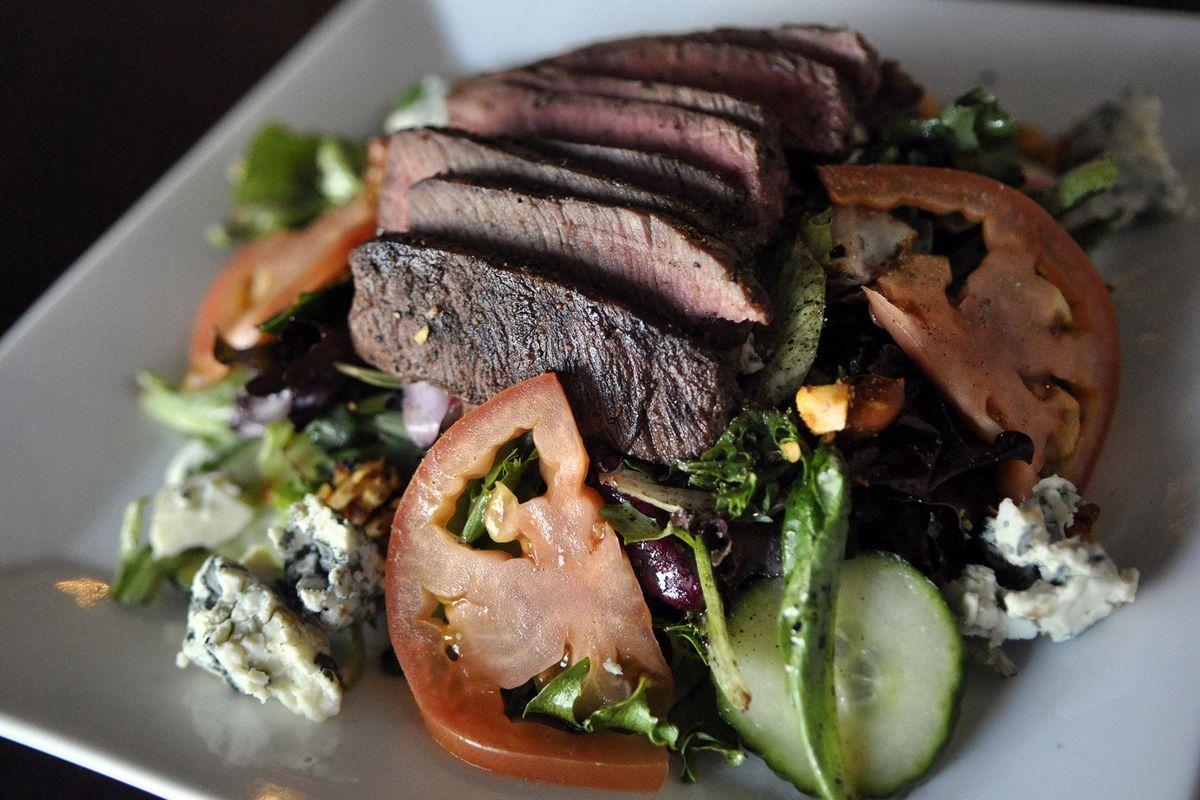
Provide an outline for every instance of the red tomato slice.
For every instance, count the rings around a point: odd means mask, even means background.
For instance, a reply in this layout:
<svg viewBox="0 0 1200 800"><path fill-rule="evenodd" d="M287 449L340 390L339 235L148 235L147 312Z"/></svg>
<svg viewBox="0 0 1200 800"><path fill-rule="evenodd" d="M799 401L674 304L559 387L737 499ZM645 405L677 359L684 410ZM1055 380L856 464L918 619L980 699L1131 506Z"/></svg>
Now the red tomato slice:
<svg viewBox="0 0 1200 800"><path fill-rule="evenodd" d="M216 276L198 310L189 347L190 365L183 384L188 388L199 388L219 379L228 369L212 355L217 333L238 348L250 347L260 340L258 325L291 305L302 292L312 291L332 283L347 273L347 258L351 250L375 234L375 207L365 195L342 207L330 210L299 231L276 231L239 248Z"/></svg>
<svg viewBox="0 0 1200 800"><path fill-rule="evenodd" d="M1039 477L1055 471L1083 488L1100 454L1116 400L1119 374L1119 353L1114 309L1107 288L1088 257L1048 213L1020 191L976 174L941 168L875 165L822 167L819 174L833 202L884 211L907 205L940 214L958 213L981 225L988 253L953 300L946 295L951 273L944 259L915 255L865 290L873 317L915 361L981 437L989 440L1004 429L1022 430L1033 438L1035 449L1032 466L1010 461L1001 472L1000 487L1008 496L1025 497Z"/></svg>
<svg viewBox="0 0 1200 800"><path fill-rule="evenodd" d="M655 790L664 781L668 753L642 737L611 732L576 734L533 722L512 722L505 716L500 689L519 687L530 679L589 657L591 665L580 703L591 708L628 697L642 674L651 679L650 706L662 714L671 692L671 677L653 633L650 615L616 533L599 517L600 497L584 483L588 461L567 400L555 375L546 374L509 388L459 420L433 445L415 474L396 512L387 562L387 614L392 644L430 733L447 751L476 766L510 775L554 783L614 789ZM469 480L486 475L502 445L531 430L547 493L505 509L497 538L520 541L524 556L467 546L446 527Z"/></svg>

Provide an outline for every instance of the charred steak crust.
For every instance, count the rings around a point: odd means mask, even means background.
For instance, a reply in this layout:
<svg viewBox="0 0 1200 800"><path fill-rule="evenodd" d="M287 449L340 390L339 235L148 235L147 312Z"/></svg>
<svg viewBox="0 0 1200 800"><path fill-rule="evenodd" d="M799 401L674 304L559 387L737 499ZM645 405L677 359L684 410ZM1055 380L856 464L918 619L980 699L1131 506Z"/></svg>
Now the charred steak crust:
<svg viewBox="0 0 1200 800"><path fill-rule="evenodd" d="M737 385L727 365L708 348L621 303L564 282L552 270L477 252L463 246L406 234L384 236L360 246L350 257L356 290L349 323L356 350L368 363L406 380L427 380L471 402L482 402L508 386L549 370L560 375L583 435L603 441L620 452L663 463L694 456L715 441L741 402Z"/></svg>

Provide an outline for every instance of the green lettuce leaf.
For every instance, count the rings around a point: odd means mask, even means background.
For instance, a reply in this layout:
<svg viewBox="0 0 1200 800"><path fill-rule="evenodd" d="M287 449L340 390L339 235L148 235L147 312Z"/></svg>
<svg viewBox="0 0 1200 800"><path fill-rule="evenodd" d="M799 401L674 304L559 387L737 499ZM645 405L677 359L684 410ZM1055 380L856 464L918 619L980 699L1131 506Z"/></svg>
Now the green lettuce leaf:
<svg viewBox="0 0 1200 800"><path fill-rule="evenodd" d="M779 641L790 700L800 722L801 736L822 799L843 800L857 796L847 783L834 682L834 655L836 602L847 541L850 500L849 472L839 453L831 447L823 444L814 454L810 466L790 490L782 526L781 549L784 589L778 620Z"/></svg>
<svg viewBox="0 0 1200 800"><path fill-rule="evenodd" d="M169 558L155 559L150 545L144 541L143 532L145 512L150 498L141 498L128 504L125 510L119 535L119 563L108 593L112 599L124 605L139 605L147 603L155 597L168 579L172 579L181 586L189 586L194 572L207 553L199 550L189 550Z"/></svg>
<svg viewBox="0 0 1200 800"><path fill-rule="evenodd" d="M275 230L302 227L326 210L344 204L361 192L363 171L366 163L366 147L362 144L326 135L307 135L294 132L276 122L261 129L251 143L245 157L233 166L233 207L225 224L213 232L213 238L220 244L238 243L260 237Z"/></svg>
<svg viewBox="0 0 1200 800"><path fill-rule="evenodd" d="M527 499L536 494L541 477L538 468L538 455L531 436L525 435L511 442L500 450L491 469L483 478L472 481L460 497L458 508L448 527L459 534L461 540L466 543L474 543L485 533L484 514L497 484L502 484L518 497Z"/></svg>
<svg viewBox="0 0 1200 800"><path fill-rule="evenodd" d="M590 669L590 659L584 658L555 677L524 707L523 716L538 715L550 716L572 727L588 732L610 729L626 731L646 736L654 744L675 747L679 729L652 713L645 696L649 681L644 675L640 678L634 692L623 701L596 709L581 721L577 718L574 707L582 692L582 684Z"/></svg>
<svg viewBox="0 0 1200 800"><path fill-rule="evenodd" d="M723 600L714 574L711 555L703 537L672 523L661 528L649 517L630 507L627 512L613 514L619 521L630 518L635 519L633 536L642 538L625 538L626 542L652 540L674 535L692 549L696 564L697 577L705 603L704 615L692 624L684 623L669 630L669 635L681 637L684 642L697 650L711 672L713 679L731 701L744 707L750 700L749 689L737 663L729 637ZM627 536L620 528L616 528L623 538ZM620 508L620 506L604 506L603 508Z"/></svg>
<svg viewBox="0 0 1200 800"><path fill-rule="evenodd" d="M670 523L664 528L659 527L653 519L628 503L604 504L599 511L601 515L622 538L626 544L645 541L652 541L664 538L673 534L673 527Z"/></svg>
<svg viewBox="0 0 1200 800"><path fill-rule="evenodd" d="M192 391L174 388L161 378L149 372L140 373L137 379L142 407L152 418L173 429L190 436L201 438L218 450L234 443L236 436L229 426L235 412L234 403L236 395L249 378L249 373L243 369L234 369L219 381L206 388Z"/></svg>

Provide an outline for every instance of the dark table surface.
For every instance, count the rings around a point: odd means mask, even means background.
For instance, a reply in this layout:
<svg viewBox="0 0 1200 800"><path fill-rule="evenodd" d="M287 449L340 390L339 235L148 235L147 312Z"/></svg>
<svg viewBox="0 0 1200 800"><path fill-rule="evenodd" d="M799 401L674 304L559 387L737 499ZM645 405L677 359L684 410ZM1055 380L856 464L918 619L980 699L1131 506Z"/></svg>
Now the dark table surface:
<svg viewBox="0 0 1200 800"><path fill-rule="evenodd" d="M193 0L165 3L160 0L123 0L119 3L96 3L85 0L54 0L34 3L0 3L0 229L4 243L0 250L0 335L198 139L336 4L331 0ZM0 738L0 798L150 798L148 794ZM1114 4L1200 11L1198 0L1129 0Z"/></svg>

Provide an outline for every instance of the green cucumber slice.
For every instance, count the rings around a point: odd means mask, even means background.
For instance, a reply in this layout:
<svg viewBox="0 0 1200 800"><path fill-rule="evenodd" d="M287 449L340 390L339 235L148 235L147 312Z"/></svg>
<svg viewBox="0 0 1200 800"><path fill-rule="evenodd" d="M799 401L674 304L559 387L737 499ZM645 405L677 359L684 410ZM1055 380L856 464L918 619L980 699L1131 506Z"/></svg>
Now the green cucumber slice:
<svg viewBox="0 0 1200 800"><path fill-rule="evenodd" d="M935 586L906 562L889 554L865 553L843 563L836 617L835 681L840 735L850 783L872 798L890 796L926 773L949 737L962 679L962 643L952 614ZM739 711L719 696L721 715L738 731L746 745L804 792L816 794L817 784L788 692L777 623L784 587L780 579L759 582L742 595L729 618L729 632L735 655L753 696L748 710Z"/></svg>

